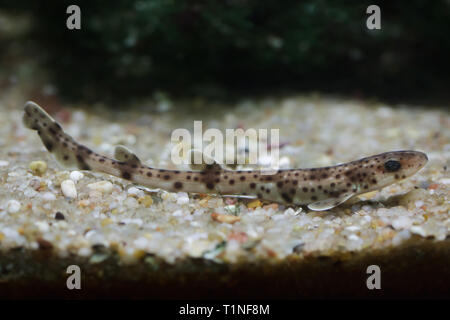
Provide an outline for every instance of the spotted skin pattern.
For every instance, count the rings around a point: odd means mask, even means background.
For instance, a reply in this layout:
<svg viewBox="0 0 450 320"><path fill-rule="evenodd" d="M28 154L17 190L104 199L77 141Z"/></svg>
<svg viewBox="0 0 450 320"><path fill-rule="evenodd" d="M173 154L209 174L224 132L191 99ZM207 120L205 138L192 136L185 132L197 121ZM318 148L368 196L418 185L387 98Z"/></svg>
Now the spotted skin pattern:
<svg viewBox="0 0 450 320"><path fill-rule="evenodd" d="M23 123L29 128L37 131L44 145L64 167L74 167L84 170L93 170L107 173L152 188L159 188L169 191L182 191L196 193L207 193L225 195L252 196L289 205L307 205L312 210L327 210L336 206L356 195L379 189L413 175L427 163L427 157L424 153L416 151L393 151L334 166L318 168L278 170L274 175L263 174L259 171L232 171L221 168L218 164L208 165L201 171L185 171L158 169L142 165L136 155L121 145L116 148L114 160L101 155L78 143L62 130L61 126L39 106L33 102L27 102L24 109Z"/></svg>

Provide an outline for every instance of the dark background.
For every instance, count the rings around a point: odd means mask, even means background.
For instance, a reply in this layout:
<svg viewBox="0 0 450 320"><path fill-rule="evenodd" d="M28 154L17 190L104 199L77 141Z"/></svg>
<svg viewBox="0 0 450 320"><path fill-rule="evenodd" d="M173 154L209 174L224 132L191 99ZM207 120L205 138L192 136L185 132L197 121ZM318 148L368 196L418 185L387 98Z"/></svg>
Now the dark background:
<svg viewBox="0 0 450 320"><path fill-rule="evenodd" d="M450 1L333 1L185 0L172 1L168 0L66 1L57 0L37 1L0 1L0 10L29 19L31 23L29 31L17 38L0 38L1 47L25 43L32 58L47 70L60 95L67 100L122 102L132 98L150 96L156 91L166 92L173 96L199 96L227 99L247 95L317 91L327 93L384 99L392 101L449 101L450 67ZM66 29L66 7L76 3L81 9L81 30L75 31ZM366 7L375 3L381 7L381 30L367 30L366 25Z"/></svg>

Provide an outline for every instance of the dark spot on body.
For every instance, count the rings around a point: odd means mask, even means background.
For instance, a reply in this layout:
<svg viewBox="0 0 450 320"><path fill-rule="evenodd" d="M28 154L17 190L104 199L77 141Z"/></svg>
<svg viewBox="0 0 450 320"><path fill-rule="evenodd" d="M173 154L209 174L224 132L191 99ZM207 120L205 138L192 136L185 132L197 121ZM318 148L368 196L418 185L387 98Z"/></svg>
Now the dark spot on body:
<svg viewBox="0 0 450 320"><path fill-rule="evenodd" d="M277 187L281 188L283 186L283 182L282 181L278 181L280 182L277 182Z"/></svg>
<svg viewBox="0 0 450 320"><path fill-rule="evenodd" d="M286 193L282 193L281 195L284 200L288 203L292 202L292 200L290 196Z"/></svg>
<svg viewBox="0 0 450 320"><path fill-rule="evenodd" d="M146 173L147 177L152 177L152 171L151 173L150 171Z"/></svg>
<svg viewBox="0 0 450 320"><path fill-rule="evenodd" d="M122 178L129 180L131 179L131 174L129 172L125 171L124 170L121 174Z"/></svg>
<svg viewBox="0 0 450 320"><path fill-rule="evenodd" d="M49 141L43 139L43 141L42 139L44 145L49 152L51 152L53 149L53 144Z"/></svg>
<svg viewBox="0 0 450 320"><path fill-rule="evenodd" d="M207 189L213 190L212 189L214 188L214 184L210 182L206 184Z"/></svg>
<svg viewBox="0 0 450 320"><path fill-rule="evenodd" d="M255 189L256 187L256 183L250 183L250 185L249 185L251 189Z"/></svg>
<svg viewBox="0 0 450 320"><path fill-rule="evenodd" d="M311 199L311 200L316 201L317 199L317 197L316 196L312 196Z"/></svg>
<svg viewBox="0 0 450 320"><path fill-rule="evenodd" d="M182 184L182 183L177 181L177 182L174 183L174 188L177 189L181 189L183 185Z"/></svg>
<svg viewBox="0 0 450 320"><path fill-rule="evenodd" d="M230 186L231 184L232 186L235 182L235 180L231 179L229 181Z"/></svg>
<svg viewBox="0 0 450 320"><path fill-rule="evenodd" d="M302 191L303 189L303 192L308 192L308 188L307 187L303 187Z"/></svg>
<svg viewBox="0 0 450 320"><path fill-rule="evenodd" d="M245 181L246 177L245 176L241 176L240 179L240 181Z"/></svg>
<svg viewBox="0 0 450 320"><path fill-rule="evenodd" d="M167 174L162 177L166 180L169 180L170 179L170 175Z"/></svg>

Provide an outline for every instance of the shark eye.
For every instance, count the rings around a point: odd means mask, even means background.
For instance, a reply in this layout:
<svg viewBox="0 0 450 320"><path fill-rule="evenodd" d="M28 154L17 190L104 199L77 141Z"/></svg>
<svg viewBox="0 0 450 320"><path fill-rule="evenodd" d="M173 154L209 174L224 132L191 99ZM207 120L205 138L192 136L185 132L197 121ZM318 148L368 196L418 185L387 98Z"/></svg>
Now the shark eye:
<svg viewBox="0 0 450 320"><path fill-rule="evenodd" d="M400 162L394 160L390 160L384 163L384 168L389 172L394 172L398 171L401 167L401 166Z"/></svg>

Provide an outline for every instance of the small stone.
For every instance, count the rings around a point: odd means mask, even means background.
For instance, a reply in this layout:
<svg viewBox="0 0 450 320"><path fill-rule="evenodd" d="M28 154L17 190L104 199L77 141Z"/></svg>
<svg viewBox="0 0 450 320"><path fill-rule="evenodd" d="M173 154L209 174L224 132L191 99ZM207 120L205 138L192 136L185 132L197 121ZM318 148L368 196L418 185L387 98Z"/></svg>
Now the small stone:
<svg viewBox="0 0 450 320"><path fill-rule="evenodd" d="M74 198L78 197L77 196L77 191L75 185L75 183L71 180L64 180L61 184L61 190L65 197Z"/></svg>
<svg viewBox="0 0 450 320"><path fill-rule="evenodd" d="M263 206L263 209L267 211L268 210L273 209L271 210L277 211L278 209L278 204L276 203L273 203Z"/></svg>
<svg viewBox="0 0 450 320"><path fill-rule="evenodd" d="M424 204L424 202L420 200L416 201L415 202L415 207L418 208L422 207Z"/></svg>
<svg viewBox="0 0 450 320"><path fill-rule="evenodd" d="M446 185L450 184L450 178L443 178L439 180L439 182Z"/></svg>
<svg viewBox="0 0 450 320"><path fill-rule="evenodd" d="M423 237L426 237L427 234L425 230L420 226L412 226L410 230L412 233L417 234Z"/></svg>
<svg viewBox="0 0 450 320"><path fill-rule="evenodd" d="M189 198L188 194L184 192L181 192L177 194L177 204L179 205L188 204L189 202Z"/></svg>
<svg viewBox="0 0 450 320"><path fill-rule="evenodd" d="M42 195L42 199L46 201L52 201L56 200L56 196L52 193L50 192L46 192Z"/></svg>
<svg viewBox="0 0 450 320"><path fill-rule="evenodd" d="M36 221L35 224L38 228L40 232L44 233L49 231L49 224L45 221Z"/></svg>
<svg viewBox="0 0 450 320"><path fill-rule="evenodd" d="M16 200L9 200L6 206L7 212L10 213L15 213L19 212L19 211L21 207L21 203Z"/></svg>
<svg viewBox="0 0 450 320"><path fill-rule="evenodd" d="M108 225L113 223L113 220L109 218L106 218L101 221L101 226L104 227Z"/></svg>
<svg viewBox="0 0 450 320"><path fill-rule="evenodd" d="M60 211L56 212L55 217L56 220L65 220L65 216L60 212L58 212Z"/></svg>
<svg viewBox="0 0 450 320"><path fill-rule="evenodd" d="M145 196L138 199L138 202L143 205L147 208L151 206L153 204L153 200L151 196L147 195L145 195Z"/></svg>
<svg viewBox="0 0 450 320"><path fill-rule="evenodd" d="M39 249L44 250L51 250L53 248L53 244L50 242L42 238L39 238L35 241L38 243Z"/></svg>
<svg viewBox="0 0 450 320"><path fill-rule="evenodd" d="M113 184L111 182L107 181L100 181L98 182L92 183L87 185L87 186L89 189L99 191L103 193L109 193L111 192L113 188Z"/></svg>
<svg viewBox="0 0 450 320"><path fill-rule="evenodd" d="M354 241L359 241L360 239L360 237L356 236L358 235L352 234L348 236L348 239Z"/></svg>
<svg viewBox="0 0 450 320"><path fill-rule="evenodd" d="M9 165L9 162L4 160L0 160L0 167L7 166Z"/></svg>
<svg viewBox="0 0 450 320"><path fill-rule="evenodd" d="M254 208L252 209L259 207L261 207L262 204L260 200L255 200L247 204L248 209L249 208Z"/></svg>
<svg viewBox="0 0 450 320"><path fill-rule="evenodd" d="M78 171L72 171L69 176L72 181L77 182L83 178L84 176L84 174L82 172Z"/></svg>
<svg viewBox="0 0 450 320"><path fill-rule="evenodd" d="M302 208L301 207L296 210L292 209L294 208L289 208L284 211L284 215L293 216L297 216L302 210Z"/></svg>
<svg viewBox="0 0 450 320"><path fill-rule="evenodd" d="M233 215L229 215L214 213L212 213L211 216L213 220L220 222L226 223L233 224L241 220L241 218Z"/></svg>
<svg viewBox="0 0 450 320"><path fill-rule="evenodd" d="M124 205L129 208L137 208L139 205L138 201L135 198L131 197L127 197L123 202Z"/></svg>
<svg viewBox="0 0 450 320"><path fill-rule="evenodd" d="M289 168L291 166L291 162L289 158L285 156L280 158L279 163L280 168Z"/></svg>
<svg viewBox="0 0 450 320"><path fill-rule="evenodd" d="M132 195L136 195L136 196L143 193L142 190L139 189L133 186L134 187L130 187L127 191L128 194Z"/></svg>
<svg viewBox="0 0 450 320"><path fill-rule="evenodd" d="M38 161L34 161L30 163L29 168L33 173L35 175L41 175L45 173L47 169L47 165L46 162L40 160Z"/></svg>
<svg viewBox="0 0 450 320"><path fill-rule="evenodd" d="M412 220L406 217L400 217L392 221L392 225L396 230L403 229L407 229L411 227L412 225Z"/></svg>

